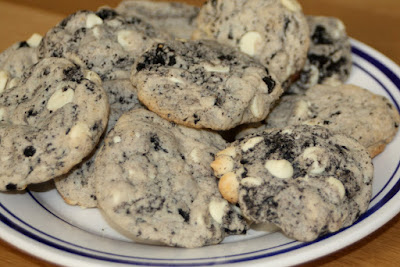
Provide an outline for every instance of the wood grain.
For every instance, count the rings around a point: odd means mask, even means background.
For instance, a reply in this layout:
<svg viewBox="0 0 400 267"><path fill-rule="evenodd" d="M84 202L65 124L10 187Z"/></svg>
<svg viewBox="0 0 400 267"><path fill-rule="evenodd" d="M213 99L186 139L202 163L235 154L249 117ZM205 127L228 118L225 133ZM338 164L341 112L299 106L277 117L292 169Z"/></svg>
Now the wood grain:
<svg viewBox="0 0 400 267"><path fill-rule="evenodd" d="M391 0L300 0L305 14L332 16L341 18L347 27L347 31L350 36L375 48L400 65L400 0ZM29 0L0 0L0 52L15 42L27 39L32 33L37 32L43 34L50 28L67 15L79 9L95 10L102 5L107 5L113 7L120 2L116 0L103 1L99 0L64 0L60 1L46 0L37 1ZM397 266L400 259L400 214L378 230L360 241L350 246L332 254L311 262L301 265L306 267L321 266ZM0 241L0 266L56 266L30 255L15 248L4 241ZM200 6L204 1L199 0L187 1L188 3Z"/></svg>

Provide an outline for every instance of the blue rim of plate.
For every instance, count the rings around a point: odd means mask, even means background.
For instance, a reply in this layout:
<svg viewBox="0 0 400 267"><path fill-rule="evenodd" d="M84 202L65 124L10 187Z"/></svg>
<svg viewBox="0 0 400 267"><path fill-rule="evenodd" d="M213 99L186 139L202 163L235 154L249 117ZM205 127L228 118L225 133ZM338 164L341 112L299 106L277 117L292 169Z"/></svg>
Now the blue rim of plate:
<svg viewBox="0 0 400 267"><path fill-rule="evenodd" d="M36 228L17 216L7 208L4 204L0 202L0 206L8 215L0 212L0 221L10 228L35 242L54 249L73 254L84 258L107 262L131 265L154 266L206 266L220 264L244 263L267 258L286 253L316 244L351 228L368 218L380 209L400 191L400 177L389 191L374 205L367 210L353 225L334 233L323 236L312 242L303 243L295 241L291 241L277 246L239 254L225 255L216 257L175 259L151 258L121 255L115 254L80 246L48 234ZM366 61L372 65L382 73L400 92L400 77L377 58L364 51L362 47L363 46L384 58L386 58L378 52L363 44L352 40L352 53ZM400 112L399 104L387 88L375 75L359 64L355 62L352 64L373 79L387 94L399 112ZM371 202L379 196L385 190L393 180L398 172L400 167L400 160L389 179L379 192L373 196ZM28 192L31 197L45 210L64 222L70 224L53 213L44 206L40 202L32 193ZM24 227L14 222L11 217L20 222ZM294 244L287 248L279 249L278 248ZM87 252L81 250L84 248ZM40 236L38 233L46 237ZM103 254L104 256L98 255Z"/></svg>

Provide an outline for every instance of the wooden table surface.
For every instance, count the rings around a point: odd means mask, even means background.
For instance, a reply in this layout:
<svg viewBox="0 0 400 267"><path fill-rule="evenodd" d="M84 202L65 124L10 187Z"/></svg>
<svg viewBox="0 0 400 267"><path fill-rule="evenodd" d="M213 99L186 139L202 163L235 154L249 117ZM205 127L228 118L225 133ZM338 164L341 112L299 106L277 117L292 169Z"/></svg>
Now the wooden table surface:
<svg viewBox="0 0 400 267"><path fill-rule="evenodd" d="M341 18L347 27L347 31L350 36L375 48L400 65L400 0L394 0L303 0L298 0L302 5L305 14L332 16ZM54 25L67 15L79 9L88 9L93 10L102 5L108 5L113 7L120 1L114 0L105 1L97 0L63 0L59 1L47 0L36 1L28 0L0 0L0 52L15 42L27 39L34 31L43 35ZM398 266L400 261L400 215L398 215L380 229L356 243L335 253L305 264L301 266ZM0 240L0 266L55 266L55 265L34 257L13 247L6 242ZM203 0L189 0L185 2L197 5L201 4Z"/></svg>

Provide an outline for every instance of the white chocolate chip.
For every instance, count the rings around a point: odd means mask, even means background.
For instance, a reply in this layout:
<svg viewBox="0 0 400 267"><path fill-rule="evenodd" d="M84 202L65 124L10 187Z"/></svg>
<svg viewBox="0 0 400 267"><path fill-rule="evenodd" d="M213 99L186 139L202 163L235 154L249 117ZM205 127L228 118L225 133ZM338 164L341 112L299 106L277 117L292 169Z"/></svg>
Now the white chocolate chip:
<svg viewBox="0 0 400 267"><path fill-rule="evenodd" d="M65 52L64 54L65 58L69 59L69 60L78 65L83 66L86 68L86 65L79 56L75 53L69 52Z"/></svg>
<svg viewBox="0 0 400 267"><path fill-rule="evenodd" d="M101 18L94 14L90 14L87 16L86 23L86 28L90 28L89 29L94 27L94 26L103 24L103 20Z"/></svg>
<svg viewBox="0 0 400 267"><path fill-rule="evenodd" d="M318 84L319 76L319 70L316 66L312 65L311 65L309 70L308 71L308 77L310 77L309 80L308 84L313 85L314 85Z"/></svg>
<svg viewBox="0 0 400 267"><path fill-rule="evenodd" d="M214 171L215 176L219 177L220 176L232 171L234 167L234 163L231 157L226 155L218 155L215 160L211 163L211 167Z"/></svg>
<svg viewBox="0 0 400 267"><path fill-rule="evenodd" d="M246 186L260 186L262 183L262 179L255 177L247 177L243 179L239 182L243 185Z"/></svg>
<svg viewBox="0 0 400 267"><path fill-rule="evenodd" d="M0 73L0 95L3 92L6 87L8 79L9 79L9 73L7 71L1 70Z"/></svg>
<svg viewBox="0 0 400 267"><path fill-rule="evenodd" d="M294 115L299 118L307 118L309 115L309 107L308 103L304 100L298 100L300 101L296 102L294 110Z"/></svg>
<svg viewBox="0 0 400 267"><path fill-rule="evenodd" d="M225 213L225 209L228 205L228 202L226 201L222 201L212 200L209 205L209 211L211 216L217 223L222 224L223 222L223 217Z"/></svg>
<svg viewBox="0 0 400 267"><path fill-rule="evenodd" d="M283 160L267 160L264 166L269 172L269 173L277 178L284 179L291 178L293 175L293 168L290 162L286 160L282 159Z"/></svg>
<svg viewBox="0 0 400 267"><path fill-rule="evenodd" d="M225 155L229 156L233 158L237 155L236 150L234 146L231 146L217 153L216 156Z"/></svg>
<svg viewBox="0 0 400 267"><path fill-rule="evenodd" d="M302 10L301 5L295 0L281 0L282 5L286 7L288 9L293 12L298 12Z"/></svg>
<svg viewBox="0 0 400 267"><path fill-rule="evenodd" d="M330 76L332 77L327 77L323 82L324 85L328 85L334 87L342 85L343 83L339 78L335 76Z"/></svg>
<svg viewBox="0 0 400 267"><path fill-rule="evenodd" d="M329 158L324 155L326 155L326 151L322 148L318 147L307 147L302 154L303 160L306 161L311 161L312 163L309 168L309 174L320 174L324 172L326 167L329 163Z"/></svg>
<svg viewBox="0 0 400 267"><path fill-rule="evenodd" d="M70 143L72 147L78 147L87 137L91 137L90 129L89 128L86 124L82 123L79 123L72 127L72 128L69 134L69 135L71 139Z"/></svg>
<svg viewBox="0 0 400 267"><path fill-rule="evenodd" d="M230 71L230 67L229 66L213 65L208 63L204 63L206 64L203 64L204 69L209 72L215 72L224 73L228 73Z"/></svg>
<svg viewBox="0 0 400 267"><path fill-rule="evenodd" d="M183 83L183 81L179 79L174 77L170 77L169 80L174 83Z"/></svg>
<svg viewBox="0 0 400 267"><path fill-rule="evenodd" d="M17 86L18 84L19 86L20 80L21 82L20 78L14 78L10 80L7 84L6 90L7 89L9 89Z"/></svg>
<svg viewBox="0 0 400 267"><path fill-rule="evenodd" d="M221 194L225 199L234 204L238 202L239 192L238 193L239 187L239 183L236 176L234 172L230 172L225 174L220 178L218 185L219 190Z"/></svg>
<svg viewBox="0 0 400 267"><path fill-rule="evenodd" d="M259 143L263 141L264 140L263 137L256 137L252 138L245 142L241 147L242 151L245 152L246 152L251 149Z"/></svg>
<svg viewBox="0 0 400 267"><path fill-rule="evenodd" d="M236 213L242 216L243 216L241 209L235 205L231 205L231 207L234 211Z"/></svg>
<svg viewBox="0 0 400 267"><path fill-rule="evenodd" d="M116 136L113 138L113 142L116 143L120 143L122 140L120 136Z"/></svg>
<svg viewBox="0 0 400 267"><path fill-rule="evenodd" d="M135 35L132 31L126 30L122 30L118 32L117 37L118 42L121 46L126 47L130 47L133 43L134 45L135 39Z"/></svg>
<svg viewBox="0 0 400 267"><path fill-rule="evenodd" d="M73 101L74 95L74 90L70 89L69 89L65 91L63 89L59 89L51 96L47 104L47 109L50 110L54 111Z"/></svg>
<svg viewBox="0 0 400 267"><path fill-rule="evenodd" d="M341 199L343 199L345 195L345 188L342 182L339 180L333 177L328 177L326 180L329 184L333 186L338 192Z"/></svg>
<svg viewBox="0 0 400 267"><path fill-rule="evenodd" d="M119 190L113 190L112 194L110 191L110 195L112 196L112 203L116 204L120 204L120 201L122 198L121 194Z"/></svg>
<svg viewBox="0 0 400 267"><path fill-rule="evenodd" d="M145 44L142 43L146 42L142 39L142 37L139 33L129 30L122 30L117 33L117 38L118 42L125 50L132 51L140 52L141 47Z"/></svg>
<svg viewBox="0 0 400 267"><path fill-rule="evenodd" d="M293 130L289 129L283 129L282 132L282 134L289 134L289 135L293 133Z"/></svg>
<svg viewBox="0 0 400 267"><path fill-rule="evenodd" d="M99 27L95 27L93 30L93 35L98 39L99 39L101 35Z"/></svg>
<svg viewBox="0 0 400 267"><path fill-rule="evenodd" d="M239 45L240 51L250 56L254 56L256 53L258 47L262 44L263 40L263 39L260 33L254 31L250 31L243 35L241 39L240 40Z"/></svg>
<svg viewBox="0 0 400 267"><path fill-rule="evenodd" d="M95 72L89 70L85 70L84 74L84 78L85 78L93 82L97 85L102 85L102 81L99 75Z"/></svg>
<svg viewBox="0 0 400 267"><path fill-rule="evenodd" d="M201 161L200 152L197 148L194 148L190 153L189 155L190 159L197 163Z"/></svg>
<svg viewBox="0 0 400 267"><path fill-rule="evenodd" d="M254 117L257 118L261 118L264 112L264 102L261 97L255 96L252 100L250 106L250 110Z"/></svg>
<svg viewBox="0 0 400 267"><path fill-rule="evenodd" d="M35 33L26 41L29 46L33 48L34 48L38 47L43 37L39 34L37 33Z"/></svg>

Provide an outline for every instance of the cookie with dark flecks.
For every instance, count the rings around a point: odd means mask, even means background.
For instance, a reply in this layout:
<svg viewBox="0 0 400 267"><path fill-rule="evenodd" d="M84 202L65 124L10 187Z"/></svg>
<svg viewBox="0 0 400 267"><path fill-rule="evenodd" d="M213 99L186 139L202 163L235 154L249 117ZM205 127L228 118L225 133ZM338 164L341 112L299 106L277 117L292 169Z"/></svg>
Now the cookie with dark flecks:
<svg viewBox="0 0 400 267"><path fill-rule="evenodd" d="M66 174L58 177L54 179L56 188L59 193L63 198L65 202L71 205L78 205L85 208L92 208L97 206L97 200L95 186L95 178L92 176L94 171L94 161L99 150L104 141L105 133L95 149L91 154L69 172ZM124 112L123 110L111 108L106 133L112 129L119 118ZM133 108L141 108L140 103Z"/></svg>
<svg viewBox="0 0 400 267"><path fill-rule="evenodd" d="M300 73L298 80L289 87L288 92L293 93L302 93L307 89L317 84L338 85L346 81L351 73L352 66L351 47L350 40L346 32L345 26L342 21L337 18L332 17L312 16L307 16L307 20L309 25L311 44L308 52L306 64Z"/></svg>
<svg viewBox="0 0 400 267"><path fill-rule="evenodd" d="M341 134L336 134L321 126L300 125L276 129L268 129L264 131L249 135L234 142L227 148L217 153L215 161L211 164L217 177L219 177L219 189L224 198L239 205L243 215L248 219L256 223L272 223L278 226L286 236L302 241L311 241L324 234L334 232L355 222L359 216L367 210L370 201L372 190L373 167L371 159L365 148L354 139Z"/></svg>
<svg viewBox="0 0 400 267"><path fill-rule="evenodd" d="M4 51L0 53L0 93L7 89L11 88L17 85L21 79L25 71L38 62L38 57L37 48L42 38L39 34L33 34L28 40L15 43Z"/></svg>
<svg viewBox="0 0 400 267"><path fill-rule="evenodd" d="M140 107L140 106L144 107L139 101L137 97L137 90L135 86L133 86L129 79L119 79L113 80L103 81L103 86L108 96L110 107L118 110L127 111L133 108Z"/></svg>
<svg viewBox="0 0 400 267"><path fill-rule="evenodd" d="M28 184L44 182L67 172L91 152L97 143L106 126L109 108L107 96L101 85L88 79L92 76L90 71L86 70L66 59L54 58L47 58L40 61L25 73L19 85L4 91L0 95L0 156L1 160L0 177L0 190L23 190Z"/></svg>
<svg viewBox="0 0 400 267"><path fill-rule="evenodd" d="M271 105L279 98L283 91L275 76L271 73L266 68L250 57L229 46L220 44L211 40L195 41L170 40L166 42L155 44L139 58L132 67L131 82L136 86L139 100L151 110L166 119L176 123L196 128L209 128L215 130L225 130L230 129L242 123L260 121L267 116Z"/></svg>
<svg viewBox="0 0 400 267"><path fill-rule="evenodd" d="M229 1L221 0L207 1L201 8L196 22L197 28L193 35L193 39L214 39L221 43L236 47L242 51L258 60L272 72L282 84L287 84L303 67L305 63L310 41L308 25L299 3L295 0L250 0L246 1L238 0Z"/></svg>
<svg viewBox="0 0 400 267"><path fill-rule="evenodd" d="M134 17L126 18L118 14L115 10L108 8L103 8L96 12L88 11L79 11L67 17L45 35L39 49L40 57L65 57L77 64L85 67L97 73L103 81L122 78L129 78L130 69L136 57L146 50L155 40L163 37L163 34L155 30L152 26L141 19Z"/></svg>
<svg viewBox="0 0 400 267"><path fill-rule="evenodd" d="M121 14L128 17L133 16L138 17L148 22L158 29L168 34L173 38L177 38L190 39L195 27L195 19L199 11L199 7L194 6L179 2L157 2L146 0L124 0L114 9Z"/></svg>
<svg viewBox="0 0 400 267"><path fill-rule="evenodd" d="M326 127L335 132L345 134L354 138L364 145L372 157L374 157L383 151L387 144L391 142L397 132L400 121L399 111L386 97L375 94L358 86L347 84L335 87L324 85L317 85L305 91L305 95L290 95L282 97L280 103L270 114L266 121L266 127L273 128L297 124L303 124L320 125Z"/></svg>
<svg viewBox="0 0 400 267"><path fill-rule="evenodd" d="M210 165L216 152L224 148L227 143L217 134L210 131L190 128L166 121L154 113L143 109L129 111L122 115L115 126L106 137L104 145L96 157L95 166L96 189L99 208L112 223L135 240L141 242L156 242L170 246L189 247L198 247L220 243L227 234L237 234L244 233L248 227L245 221L234 207L221 197Z"/></svg>
<svg viewBox="0 0 400 267"><path fill-rule="evenodd" d="M94 183L94 179L92 176L94 169L94 162L97 153L103 143L106 134L103 134L101 140L94 151L78 165L73 168L70 172L55 179L55 184L58 191L65 201L67 203L71 205L78 205L82 207L89 208L97 206L97 200ZM103 82L103 86L108 96L110 107L110 115L105 133L109 132L123 113L131 109L144 108L138 101L135 90L128 79L122 79L120 80L110 80Z"/></svg>

